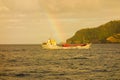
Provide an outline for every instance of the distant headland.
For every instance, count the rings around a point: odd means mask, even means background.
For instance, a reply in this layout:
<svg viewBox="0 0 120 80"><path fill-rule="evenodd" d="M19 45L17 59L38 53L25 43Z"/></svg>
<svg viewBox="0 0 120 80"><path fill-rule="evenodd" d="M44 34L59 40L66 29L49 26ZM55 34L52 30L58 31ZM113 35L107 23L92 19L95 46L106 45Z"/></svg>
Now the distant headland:
<svg viewBox="0 0 120 80"><path fill-rule="evenodd" d="M88 42L93 43L120 43L120 20L113 20L115 21L111 21L107 23L94 28L87 28L79 30L74 34L74 36L66 40L67 43L72 43L70 44L79 43L90 43Z"/></svg>

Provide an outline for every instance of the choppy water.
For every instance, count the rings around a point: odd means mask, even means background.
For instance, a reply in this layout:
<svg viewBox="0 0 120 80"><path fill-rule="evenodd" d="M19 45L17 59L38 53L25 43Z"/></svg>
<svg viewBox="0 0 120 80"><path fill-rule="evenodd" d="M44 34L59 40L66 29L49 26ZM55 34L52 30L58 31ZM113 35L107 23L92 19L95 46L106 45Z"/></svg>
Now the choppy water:
<svg viewBox="0 0 120 80"><path fill-rule="evenodd" d="M120 44L93 44L91 48L92 49L84 50L77 50L79 49L71 50L43 50L40 45L0 45L0 80L120 80Z"/></svg>

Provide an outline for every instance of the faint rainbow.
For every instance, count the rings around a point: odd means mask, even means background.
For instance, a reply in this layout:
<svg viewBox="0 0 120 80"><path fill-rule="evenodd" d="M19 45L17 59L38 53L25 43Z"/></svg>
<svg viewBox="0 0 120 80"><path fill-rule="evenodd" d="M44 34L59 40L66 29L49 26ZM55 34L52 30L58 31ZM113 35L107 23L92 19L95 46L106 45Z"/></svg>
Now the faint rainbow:
<svg viewBox="0 0 120 80"><path fill-rule="evenodd" d="M62 42L64 39L64 35L63 34L64 32L62 28L61 29L61 24L60 20L58 20L55 16L51 14L47 14L48 21L52 30L53 39L55 37L58 42Z"/></svg>
<svg viewBox="0 0 120 80"><path fill-rule="evenodd" d="M52 37L56 39L56 41L61 42L63 42L65 37L64 32L64 31L61 27L61 21L56 18L57 17L52 14L53 13L48 12L50 11L46 9L48 8L43 8L43 10L44 14L48 21L50 28L51 26L52 32L47 34L52 35ZM50 35L50 37L51 37L51 36Z"/></svg>

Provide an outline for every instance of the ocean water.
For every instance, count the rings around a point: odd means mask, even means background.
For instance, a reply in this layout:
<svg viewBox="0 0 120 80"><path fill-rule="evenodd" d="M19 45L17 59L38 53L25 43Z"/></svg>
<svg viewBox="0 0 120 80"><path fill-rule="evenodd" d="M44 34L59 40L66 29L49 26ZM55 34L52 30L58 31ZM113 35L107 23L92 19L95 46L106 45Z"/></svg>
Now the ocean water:
<svg viewBox="0 0 120 80"><path fill-rule="evenodd" d="M92 44L91 48L87 50L82 49L64 50L46 50L42 49L40 45L0 45L0 80L120 80L120 44Z"/></svg>

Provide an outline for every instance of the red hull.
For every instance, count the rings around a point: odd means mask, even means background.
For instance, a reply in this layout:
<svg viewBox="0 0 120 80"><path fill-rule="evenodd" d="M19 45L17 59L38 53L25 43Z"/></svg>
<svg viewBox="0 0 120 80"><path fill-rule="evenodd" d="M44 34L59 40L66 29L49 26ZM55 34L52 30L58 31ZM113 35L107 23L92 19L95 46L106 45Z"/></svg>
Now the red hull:
<svg viewBox="0 0 120 80"><path fill-rule="evenodd" d="M62 44L63 47L70 47L81 46L86 46L88 44Z"/></svg>

